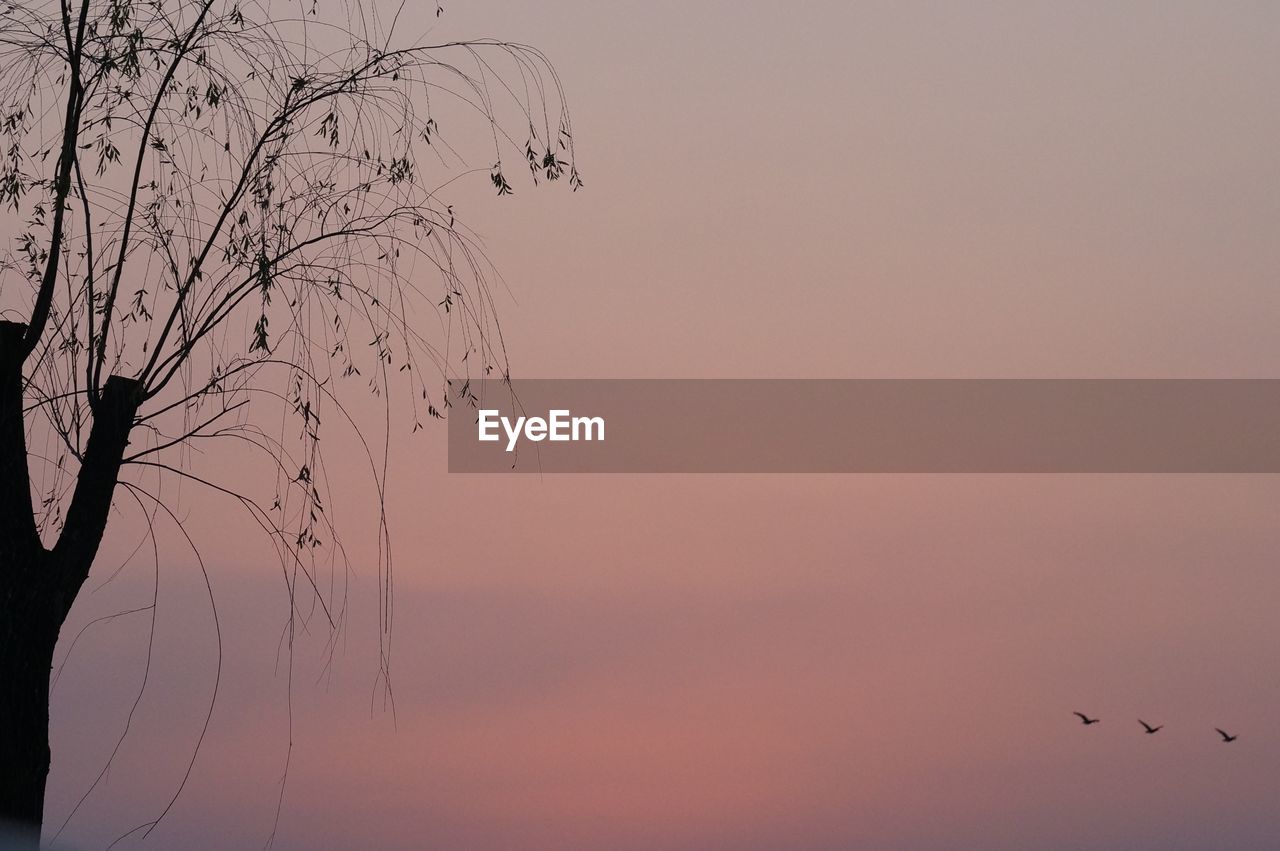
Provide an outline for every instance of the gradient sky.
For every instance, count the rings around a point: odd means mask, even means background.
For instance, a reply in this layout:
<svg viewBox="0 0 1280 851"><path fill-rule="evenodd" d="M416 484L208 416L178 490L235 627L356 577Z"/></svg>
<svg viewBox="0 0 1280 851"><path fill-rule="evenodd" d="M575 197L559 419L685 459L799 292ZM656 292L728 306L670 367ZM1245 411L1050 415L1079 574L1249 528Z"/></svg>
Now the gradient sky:
<svg viewBox="0 0 1280 851"><path fill-rule="evenodd" d="M341 507L355 563L348 622L334 668L321 678L326 629L301 640L295 657L292 734L277 648L288 607L277 567L245 517L195 491L181 497L217 594L225 647L219 703L187 790L144 847L259 847L269 834L290 736L293 746L277 848L945 849L1271 847L1280 830L1273 794L1280 747L1277 478L1246 476L447 476L444 426L395 436L390 515L397 556L394 717L374 696L377 584L361 470L336 466L351 495ZM500 303L515 374L540 377L1280 377L1280 239L1280 6L1264 3L635 3L574 3L450 2L432 38L507 37L543 47L567 84L586 192L531 191L494 199L482 175L458 202L511 287ZM109 776L65 832L72 846L95 847L159 813L182 775L213 685L213 629L197 564L172 540L162 561L157 649L147 691ZM146 649L145 615L96 625L81 639L54 690L54 761L47 816L55 827L100 769L127 717ZM142 558L99 587L138 540L137 517L121 512L60 651L86 622L149 601L152 567ZM1087 731L1069 714L1078 708L1104 720ZM1214 725L1241 734L1230 748L1217 742ZM1136 718L1168 726L1144 737Z"/></svg>

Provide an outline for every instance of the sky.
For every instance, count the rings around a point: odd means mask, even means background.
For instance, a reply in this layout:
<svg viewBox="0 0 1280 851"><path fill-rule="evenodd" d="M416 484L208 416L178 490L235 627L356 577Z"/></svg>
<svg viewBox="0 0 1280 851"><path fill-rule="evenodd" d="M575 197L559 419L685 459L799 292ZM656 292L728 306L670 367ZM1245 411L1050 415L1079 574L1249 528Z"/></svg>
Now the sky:
<svg viewBox="0 0 1280 851"><path fill-rule="evenodd" d="M449 476L444 426L393 435L389 512L396 559L392 710L377 685L377 588L368 486L356 463L334 463L354 566L342 642L326 667L327 627L298 638L291 677L279 648L288 605L271 551L242 514L202 493L183 491L178 506L200 548L218 608L223 648L217 701L185 791L142 847L258 847L271 837L282 776L287 776L275 848L998 849L1270 847L1280 829L1272 798L1280 751L1275 507L1280 485L1273 476ZM508 283L498 300L514 375L553 378L1276 377L1280 372L1277 218L1280 214L1280 8L1266 3L549 3L448 2L430 38L505 37L540 46L568 88L584 192L530 188L497 199L482 173L456 202ZM201 565L175 540L162 553L153 661L143 698L127 723L148 650L146 615L86 623L149 602L154 566L138 557L105 583L138 542L138 519L122 509L64 635L53 701L54 756L46 818L59 825L130 726L110 771L63 833L66 847L96 848L159 814L182 779L207 712L218 660ZM1086 729L1070 714L1078 709L1103 720ZM1138 717L1166 729L1143 736ZM1241 735L1225 747L1213 727Z"/></svg>

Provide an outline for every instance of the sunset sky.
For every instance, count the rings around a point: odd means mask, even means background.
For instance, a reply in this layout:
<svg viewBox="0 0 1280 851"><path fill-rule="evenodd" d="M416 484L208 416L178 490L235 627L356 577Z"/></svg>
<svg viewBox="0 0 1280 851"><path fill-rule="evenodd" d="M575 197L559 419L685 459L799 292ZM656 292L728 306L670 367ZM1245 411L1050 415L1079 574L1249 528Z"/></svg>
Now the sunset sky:
<svg viewBox="0 0 1280 851"><path fill-rule="evenodd" d="M256 527L229 503L192 489L176 500L211 576L224 645L218 703L186 790L142 847L261 847L270 834L287 755L288 777L275 848L500 849L1173 849L1274 847L1280 824L1273 801L1280 754L1279 481L1275 476L790 476L474 476L446 474L444 425L417 432L393 431L389 513L395 559L394 712L376 682L378 576L369 483L336 429L328 450L353 566L346 621L333 665L325 669L327 625L297 640L291 703L280 642L289 608L278 566ZM454 201L508 282L496 293L514 374L545 378L1280 377L1280 6L1267 3L1019 3L455 2L402 23L405 39L509 38L543 48L567 86L584 192L516 185L515 196L496 198L482 173ZM157 635L147 689L111 770L55 846L95 848L158 815L181 780L208 708L217 643L199 564L172 535L161 557ZM53 761L46 820L55 831L112 751L138 689L148 646L145 614L94 624L77 644L53 691ZM137 556L107 585L143 533L137 511L124 503L64 634L58 661L85 623L150 601L153 565ZM1138 717L1167 728L1143 736ZM1072 710L1102 718L1086 730ZM200 463L244 464L228 453ZM1214 726L1241 736L1224 747Z"/></svg>

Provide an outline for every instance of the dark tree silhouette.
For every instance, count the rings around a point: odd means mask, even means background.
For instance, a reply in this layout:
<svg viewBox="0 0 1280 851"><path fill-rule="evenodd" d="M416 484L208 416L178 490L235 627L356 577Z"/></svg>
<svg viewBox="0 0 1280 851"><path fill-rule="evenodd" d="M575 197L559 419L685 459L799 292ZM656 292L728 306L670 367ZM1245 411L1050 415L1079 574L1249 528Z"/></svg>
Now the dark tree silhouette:
<svg viewBox="0 0 1280 851"><path fill-rule="evenodd" d="M413 429L449 405L446 371L506 374L505 353L487 286L494 272L442 193L458 178L479 171L501 195L513 191L502 162L518 159L540 180L582 185L573 162L571 129L557 75L538 49L495 41L396 44L391 32L411 17L425 29L421 7L338 2L61 0L6 5L0 12L0 197L14 230L0 274L0 820L40 828L49 763L49 677L61 626L92 568L117 497L127 493L150 521L177 520L168 504L177 481L191 482L242 508L271 536L290 592L291 617L319 617L337 630L342 607L316 570L345 570L332 521L320 447L322 413L343 411L337 387L346 379L383 399L394 390L409 397ZM214 439L261 454L275 472L276 491L258 499L195 467L192 448ZM379 532L380 627L385 678L391 625L389 549L384 521ZM372 476L381 494L383 465L371 450ZM277 432L263 409L289 414ZM482 157L470 166L460 150Z"/></svg>

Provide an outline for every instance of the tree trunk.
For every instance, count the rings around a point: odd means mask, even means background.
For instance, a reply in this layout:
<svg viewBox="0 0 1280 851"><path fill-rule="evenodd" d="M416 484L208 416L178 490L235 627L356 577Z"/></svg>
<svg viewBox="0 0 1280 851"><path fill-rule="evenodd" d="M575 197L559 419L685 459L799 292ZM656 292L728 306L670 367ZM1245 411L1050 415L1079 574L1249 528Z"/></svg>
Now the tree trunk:
<svg viewBox="0 0 1280 851"><path fill-rule="evenodd" d="M49 727L49 685L53 656L61 621L49 605L37 577L48 570L41 557L25 564L0 564L6 579L0 598L0 831L21 831L21 835L0 834L0 845L16 841L19 847L38 847L47 775L50 768Z"/></svg>
<svg viewBox="0 0 1280 851"><path fill-rule="evenodd" d="M22 338L26 326L0 320L0 831L16 828L27 832L22 839L0 835L0 843L25 842L28 847L38 847L50 758L49 737L49 689L52 660L59 632L88 573L103 536L128 439L143 394L140 381L111 375L93 407L93 419L76 483L56 545L47 550L40 539L32 506L25 436Z"/></svg>
<svg viewBox="0 0 1280 851"><path fill-rule="evenodd" d="M48 744L48 685L54 647L60 623L48 607L46 555L41 546L32 511L24 432L21 346L25 325L0 321L0 833L0 845L22 841L8 832L22 830L26 844L33 847L38 841L50 755Z"/></svg>

